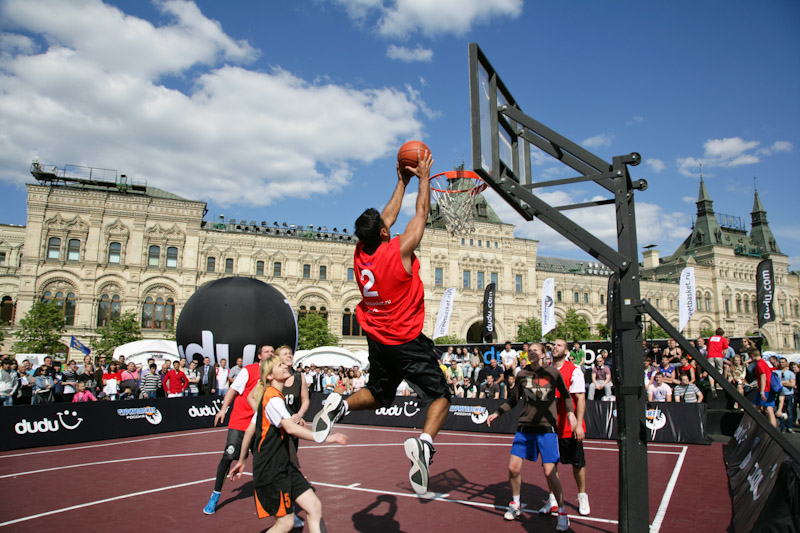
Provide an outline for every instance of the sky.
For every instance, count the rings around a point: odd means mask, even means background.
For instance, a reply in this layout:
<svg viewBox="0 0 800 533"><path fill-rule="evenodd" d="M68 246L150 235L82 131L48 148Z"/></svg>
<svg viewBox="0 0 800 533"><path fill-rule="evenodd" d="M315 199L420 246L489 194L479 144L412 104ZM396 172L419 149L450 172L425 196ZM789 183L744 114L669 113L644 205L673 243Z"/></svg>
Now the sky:
<svg viewBox="0 0 800 533"><path fill-rule="evenodd" d="M435 173L471 161L468 67L468 43L477 42L526 114L609 161L615 156L639 152L645 163L631 169L632 179L647 179L650 188L636 194L638 246L657 244L662 256L670 255L690 232L701 170L716 212L741 217L748 230L756 185L781 251L789 257L790 269L800 270L800 222L796 214L800 160L800 4L795 0L748 1L728 0L652 2L481 0L390 0L198 1L0 0L0 224L26 224L26 183L34 182L29 170L32 159L52 166L79 165L115 170L133 179L209 205L206 220L237 219L353 229L354 219L367 207L383 208L396 184L396 151L406 140L421 139L432 149ZM539 240L539 255L592 259L539 221L526 222L492 191L484 195L504 222L515 224L517 237ZM616 227L611 206L566 212L616 249ZM608 196L594 183L542 192L551 205L572 204ZM576 175L556 160L540 160L533 171L537 181ZM413 213L417 186L411 184L394 232L401 231Z"/></svg>

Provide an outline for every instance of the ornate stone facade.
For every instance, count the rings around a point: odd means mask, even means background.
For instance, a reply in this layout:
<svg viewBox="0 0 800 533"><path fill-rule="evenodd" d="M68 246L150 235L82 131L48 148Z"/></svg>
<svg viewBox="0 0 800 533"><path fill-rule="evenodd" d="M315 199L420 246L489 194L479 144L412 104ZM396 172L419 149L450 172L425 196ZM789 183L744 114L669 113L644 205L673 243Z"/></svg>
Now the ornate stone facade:
<svg viewBox="0 0 800 533"><path fill-rule="evenodd" d="M331 330L348 349L365 349L367 340L358 334L353 312L361 297L351 272L355 237L343 232L329 232L322 228L203 221L206 205L151 188L139 193L105 187L30 184L26 227L0 225L0 295L4 319L12 323L5 345L8 352L16 324L37 298L58 299L71 323L63 340L67 343L71 334L88 344L97 326L130 309L141 319L145 338L163 338L188 298L205 282L231 275L250 276L272 284L287 297L297 311L326 313ZM480 335L484 287L494 281L497 285L495 309L497 340L515 339L517 326L530 316L540 317L539 288L546 277L555 277L557 318L561 318L571 306L594 327L606 323L607 268L593 261L579 261L537 256L537 241L513 237L514 226L501 223L484 202L479 202L475 234L452 238L434 217L417 252L426 293L427 312L424 333L432 333L440 299L448 286L457 288L449 333L476 343ZM773 259L777 281L776 302L777 320L762 331L774 349L791 352L800 349L800 276L788 272L788 262L772 238L758 258L737 245L757 246L757 241L773 237L764 231L766 214L757 202L754 226L759 235L740 242L741 235L720 230L720 242L697 240L707 221L698 219L693 234L673 256L660 260L654 250L644 253L641 292L673 323L678 324L677 279L683 266L695 266L698 292L698 312L688 326L687 336L697 336L701 330L722 326L730 336L755 331L755 268L762 255ZM711 210L702 185L699 209Z"/></svg>

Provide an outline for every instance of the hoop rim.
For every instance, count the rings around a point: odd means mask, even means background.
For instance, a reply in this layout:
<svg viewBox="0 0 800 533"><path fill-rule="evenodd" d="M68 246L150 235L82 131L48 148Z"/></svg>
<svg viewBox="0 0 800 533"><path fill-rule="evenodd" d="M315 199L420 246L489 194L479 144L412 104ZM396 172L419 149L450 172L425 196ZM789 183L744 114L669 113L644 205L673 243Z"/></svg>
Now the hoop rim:
<svg viewBox="0 0 800 533"><path fill-rule="evenodd" d="M432 180L443 176L449 179L473 179L476 183L473 187L465 189L459 190L443 189L435 187L431 184L431 190L440 193L468 193L480 188L486 186L484 180L473 171L465 170L456 170L452 171L441 172L429 178Z"/></svg>

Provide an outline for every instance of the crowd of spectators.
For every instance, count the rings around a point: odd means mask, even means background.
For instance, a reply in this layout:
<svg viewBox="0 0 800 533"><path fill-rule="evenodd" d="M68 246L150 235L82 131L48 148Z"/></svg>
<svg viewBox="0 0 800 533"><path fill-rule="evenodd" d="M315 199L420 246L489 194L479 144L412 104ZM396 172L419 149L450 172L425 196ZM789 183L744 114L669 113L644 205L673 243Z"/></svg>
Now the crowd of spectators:
<svg viewBox="0 0 800 533"><path fill-rule="evenodd" d="M223 396L242 367L242 357L237 358L235 368L229 370L225 358L212 365L208 356L201 361L181 359L171 362L165 360L159 369L153 358L143 365L125 361L124 357L106 362L100 357L93 357L86 355L80 365L76 360L70 360L65 364L48 355L39 366L26 359L20 362L13 358L3 357L0 372L0 402L3 406L68 402L80 402L104 400L149 399L160 397L211 395Z"/></svg>
<svg viewBox="0 0 800 533"><path fill-rule="evenodd" d="M242 368L242 358L238 357L230 368L224 358L214 365L209 359L164 361L159 367L152 358L142 366L121 359L108 361L86 355L81 363L71 359L64 364L48 355L38 367L30 361L4 357L0 371L0 404L4 406L61 402L75 402L143 398L224 395ZM450 346L440 355L440 366L454 397L507 399L517 373L528 365L528 342L517 352L508 341L504 348L486 362L479 346ZM644 362L644 385L649 402L675 402L698 403L716 397L720 388L689 354L683 352L673 338L665 345L643 342ZM690 341L742 395L749 394L758 387L756 363L748 351L755 346L745 337L737 351L729 344L721 328L709 339L701 337ZM775 355L764 358L765 365L780 378L781 390L775 392L774 418L781 431L792 432L797 423L798 401L796 378L800 365ZM300 364L296 371L303 372L310 392L351 394L366 386L369 373L358 367L321 367ZM613 400L613 383L608 351L599 349L590 365L580 343L575 341L568 357L575 365L583 365L586 375L587 399ZM403 380L395 393L400 396L415 395L414 385ZM546 363L552 363L552 344L545 343Z"/></svg>

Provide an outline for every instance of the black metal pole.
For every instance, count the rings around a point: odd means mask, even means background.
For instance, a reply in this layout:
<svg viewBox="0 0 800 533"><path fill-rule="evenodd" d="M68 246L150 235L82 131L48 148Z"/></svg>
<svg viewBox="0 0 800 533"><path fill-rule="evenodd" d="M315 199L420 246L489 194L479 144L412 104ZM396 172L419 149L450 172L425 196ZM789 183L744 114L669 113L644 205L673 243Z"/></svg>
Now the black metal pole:
<svg viewBox="0 0 800 533"><path fill-rule="evenodd" d="M649 529L649 508L647 442L645 420L646 403L643 382L643 360L641 338L641 314L637 306L640 299L638 255L633 190L626 163L631 163L628 157L613 157L613 169L617 176L614 180L614 185L619 253L631 260L618 271L619 281L618 300L615 305L616 351L614 355L618 423L619 467L619 531L624 533L643 532Z"/></svg>

